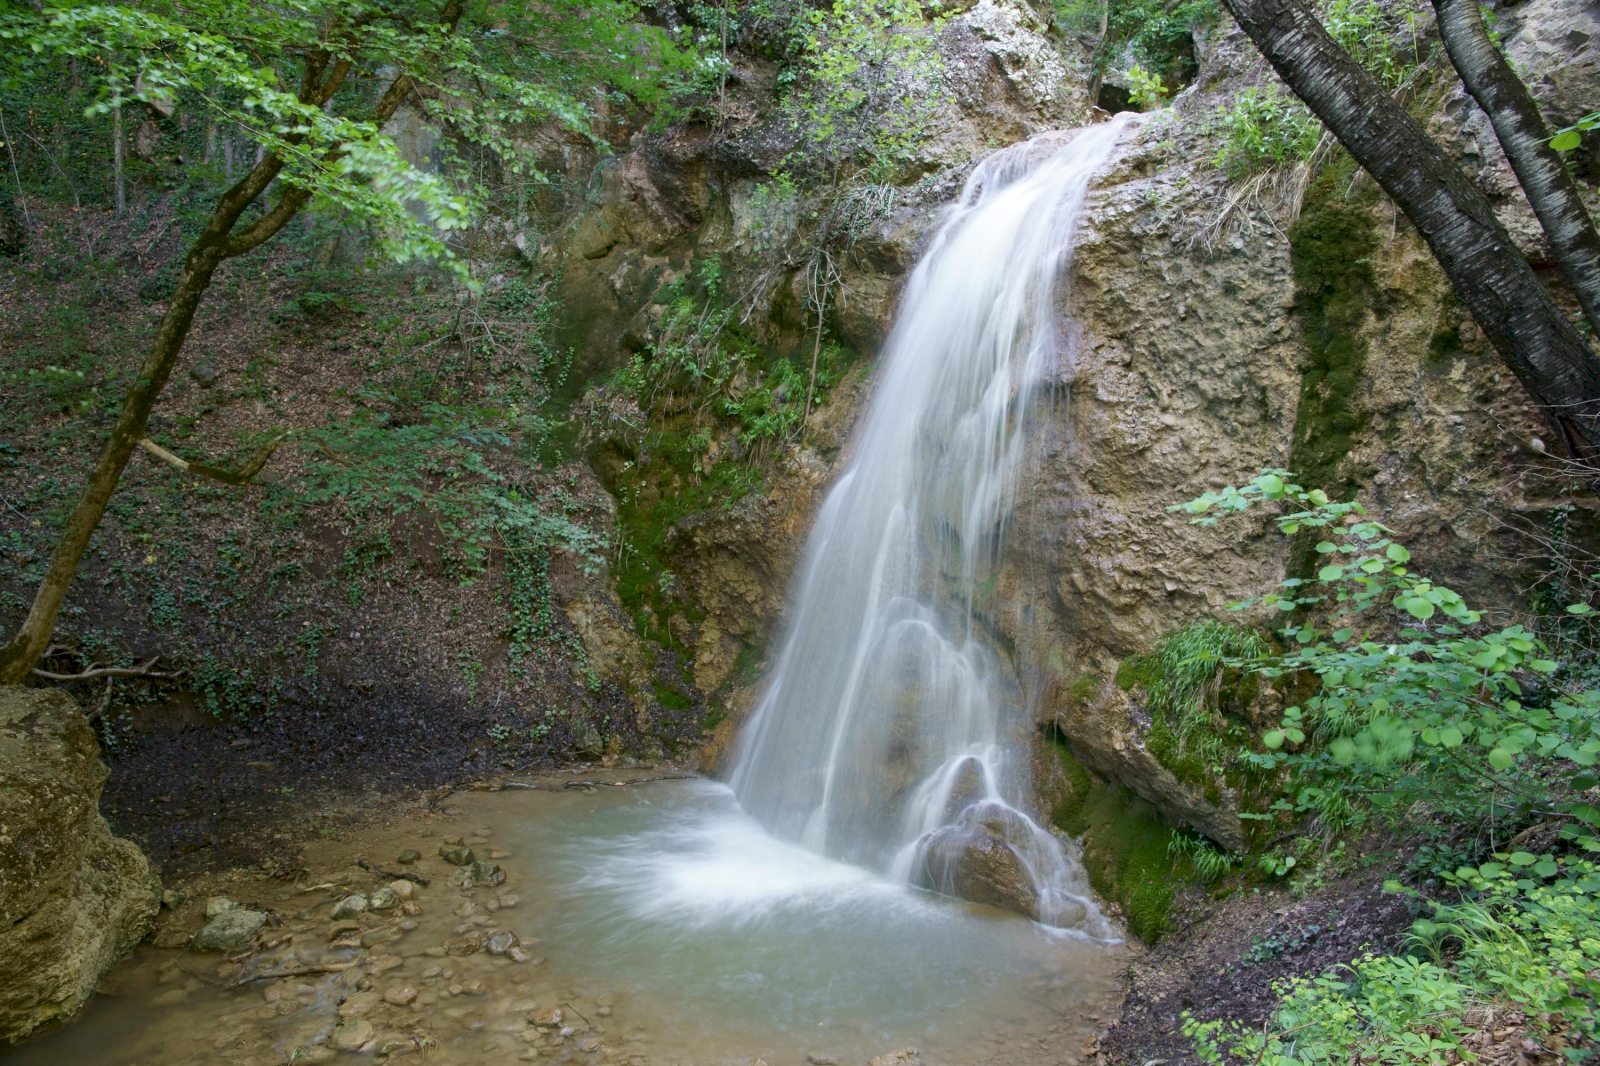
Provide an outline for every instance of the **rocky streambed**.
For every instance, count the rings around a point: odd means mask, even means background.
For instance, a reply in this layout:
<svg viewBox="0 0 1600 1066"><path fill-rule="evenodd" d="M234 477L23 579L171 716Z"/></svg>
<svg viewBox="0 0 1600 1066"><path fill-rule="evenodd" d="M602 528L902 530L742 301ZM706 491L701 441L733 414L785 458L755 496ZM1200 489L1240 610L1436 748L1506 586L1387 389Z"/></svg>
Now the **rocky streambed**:
<svg viewBox="0 0 1600 1066"><path fill-rule="evenodd" d="M249 1066L418 1059L453 1066L493 1062L704 1063L1053 1063L1074 1059L1116 1003L1122 946L1045 929L1018 916L909 889L767 837L715 783L636 768L490 783L399 812L384 826L307 844L292 883L250 870L168 891L156 936L103 980L100 997L71 1025L39 1035L4 1056L7 1066L70 1062L91 1066L214 1064Z"/></svg>

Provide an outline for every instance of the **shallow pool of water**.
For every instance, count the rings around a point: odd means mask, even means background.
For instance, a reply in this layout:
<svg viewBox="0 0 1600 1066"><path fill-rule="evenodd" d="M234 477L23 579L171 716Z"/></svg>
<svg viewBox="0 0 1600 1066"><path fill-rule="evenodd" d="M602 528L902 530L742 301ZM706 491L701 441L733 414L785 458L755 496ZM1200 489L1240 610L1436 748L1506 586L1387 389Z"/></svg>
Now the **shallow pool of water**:
<svg viewBox="0 0 1600 1066"><path fill-rule="evenodd" d="M263 939L292 938L237 964L183 950L144 949L108 977L103 995L76 1022L5 1055L6 1066L226 1063L248 1066L369 1059L385 1046L398 1063L413 1049L432 1065L527 1061L743 1065L755 1058L780 1066L821 1058L857 1064L899 1048L915 1048L927 1064L1071 1062L1115 997L1123 949L995 911L923 893L773 839L740 811L726 787L698 779L567 791L463 792L444 810L309 850L311 880L350 877L350 885L307 892L260 880L240 901L273 909L283 923ZM409 846L424 854L414 869L431 881L415 895L421 914L368 913L329 944L332 904L347 893L375 889L381 880L351 864L358 856L395 870L394 856ZM500 886L454 888L439 846L459 835L483 857L494 849L508 879ZM504 930L517 934L530 960L520 963L483 952L446 954L465 935ZM237 983L254 975L321 965L349 968ZM334 1052L332 1046L371 1031L360 1050Z"/></svg>

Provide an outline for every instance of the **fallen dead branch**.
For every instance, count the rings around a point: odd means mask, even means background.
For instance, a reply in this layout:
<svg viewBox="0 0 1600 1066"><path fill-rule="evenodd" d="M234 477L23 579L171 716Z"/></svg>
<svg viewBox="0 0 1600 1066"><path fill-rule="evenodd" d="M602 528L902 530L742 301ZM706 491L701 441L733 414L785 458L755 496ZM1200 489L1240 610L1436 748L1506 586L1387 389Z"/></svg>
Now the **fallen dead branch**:
<svg viewBox="0 0 1600 1066"><path fill-rule="evenodd" d="M138 677L146 678L174 679L183 676L183 671L157 671L153 669L162 656L156 655L141 665L134 667L114 667L98 662L92 663L88 668L76 673L66 674L49 671L36 667L32 671L32 675L56 682L69 682L100 678ZM59 646L51 646L40 659L45 660L53 655L72 650Z"/></svg>
<svg viewBox="0 0 1600 1066"><path fill-rule="evenodd" d="M254 974L242 974L228 982L227 987L231 988L258 981L318 974L343 972L357 965L357 961L353 960L348 962L318 964L267 971Z"/></svg>
<svg viewBox="0 0 1600 1066"><path fill-rule="evenodd" d="M361 858L355 860L357 865L371 873L390 879L403 879L424 887L429 887L430 880L422 875L407 871L392 871L386 870Z"/></svg>

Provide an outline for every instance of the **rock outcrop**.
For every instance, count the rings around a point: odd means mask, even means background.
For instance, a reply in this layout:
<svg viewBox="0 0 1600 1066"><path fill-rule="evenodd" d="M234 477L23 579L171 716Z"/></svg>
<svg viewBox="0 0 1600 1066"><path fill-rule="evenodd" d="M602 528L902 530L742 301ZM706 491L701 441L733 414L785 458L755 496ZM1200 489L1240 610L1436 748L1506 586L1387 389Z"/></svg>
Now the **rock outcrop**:
<svg viewBox="0 0 1600 1066"><path fill-rule="evenodd" d="M160 888L144 855L130 842L113 836L97 805L107 773L94 736L79 706L59 690L0 687L0 1044L15 1041L78 1010L90 996L102 973L147 935L159 903Z"/></svg>

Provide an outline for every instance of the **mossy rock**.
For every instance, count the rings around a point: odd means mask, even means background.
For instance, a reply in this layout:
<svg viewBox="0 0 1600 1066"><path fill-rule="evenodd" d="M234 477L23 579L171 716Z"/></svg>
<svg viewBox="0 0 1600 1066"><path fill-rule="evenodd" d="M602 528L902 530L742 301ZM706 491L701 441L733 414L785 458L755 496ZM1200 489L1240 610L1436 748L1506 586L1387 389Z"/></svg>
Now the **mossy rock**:
<svg viewBox="0 0 1600 1066"><path fill-rule="evenodd" d="M1171 832L1153 806L1127 789L1093 774L1063 745L1055 745L1065 780L1052 813L1052 823L1082 841L1083 863L1092 888L1105 899L1119 905L1126 930L1147 943L1155 943L1168 928L1169 913L1186 865L1167 853Z"/></svg>

